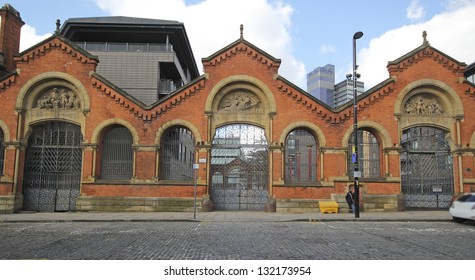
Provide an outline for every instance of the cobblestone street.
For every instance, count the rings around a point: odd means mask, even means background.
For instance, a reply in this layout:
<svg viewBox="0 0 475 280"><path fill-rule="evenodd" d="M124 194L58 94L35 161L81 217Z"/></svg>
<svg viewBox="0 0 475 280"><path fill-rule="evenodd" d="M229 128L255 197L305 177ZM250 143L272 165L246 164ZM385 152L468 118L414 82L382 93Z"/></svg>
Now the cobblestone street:
<svg viewBox="0 0 475 280"><path fill-rule="evenodd" d="M228 259L239 260L266 259L270 260L281 259L339 260L362 259L426 260L475 259L475 226L471 224L459 224L451 222L351 222L347 221L321 222L204 222L181 221L177 222L65 222L43 223L5 223L0 225L0 259L12 259L99 260L129 260Z"/></svg>

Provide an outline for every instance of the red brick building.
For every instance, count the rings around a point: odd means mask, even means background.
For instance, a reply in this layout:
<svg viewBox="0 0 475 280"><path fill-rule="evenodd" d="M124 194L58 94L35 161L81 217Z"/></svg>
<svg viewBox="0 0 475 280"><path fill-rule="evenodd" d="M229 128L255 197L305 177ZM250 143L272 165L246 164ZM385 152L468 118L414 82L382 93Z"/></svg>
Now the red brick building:
<svg viewBox="0 0 475 280"><path fill-rule="evenodd" d="M334 199L345 209L344 196L352 181L351 147L353 128L353 105L349 104L337 109L331 109L279 75L280 61L241 37L203 60L204 74L151 105L145 105L96 72L101 60L58 33L23 52L18 54L19 31L23 21L5 6L1 11L1 52L5 55L4 74L0 81L0 212L9 213L23 210L48 211L193 211L195 184L199 210L262 210L291 211L318 211L318 201ZM470 110L475 104L475 85L463 77L467 66L431 46L425 38L422 45L388 64L389 78L366 92L357 101L359 130L360 202L362 211L398 211L408 208L447 208L453 195L473 190L475 183L475 111Z"/></svg>

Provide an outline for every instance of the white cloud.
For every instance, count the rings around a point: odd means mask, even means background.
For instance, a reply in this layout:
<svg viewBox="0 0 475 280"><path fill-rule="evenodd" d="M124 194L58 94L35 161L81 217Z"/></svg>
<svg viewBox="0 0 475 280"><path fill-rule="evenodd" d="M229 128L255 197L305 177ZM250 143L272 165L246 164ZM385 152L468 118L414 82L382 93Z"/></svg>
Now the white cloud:
<svg viewBox="0 0 475 280"><path fill-rule="evenodd" d="M469 64L475 61L475 54L472 48L467 46L475 46L475 16L475 1L467 1L465 6L461 6L456 10L450 10L435 16L430 20L416 24L404 26L387 32L377 38L372 39L368 47L361 50L358 54L359 71L362 75L361 80L365 82L365 90L383 81L389 77L386 67L388 61L395 60L421 45L423 41L422 32L426 30L428 34L427 39L432 46L459 61ZM455 2L462 3L458 0Z"/></svg>
<svg viewBox="0 0 475 280"><path fill-rule="evenodd" d="M290 34L293 11L292 7L277 0L241 0L238 5L231 5L229 1L217 0L204 0L194 5L186 5L184 0L95 0L99 7L111 15L118 15L173 20L177 20L184 23L199 68L201 68L201 58L208 56L239 38L239 25L244 24L244 38L275 57L283 60L279 74L299 86L306 85L306 72L304 64L295 57L293 47L294 42ZM475 46L475 0L445 0L444 5L446 11L429 19L388 31L380 36L371 40L368 47L362 49L358 54L359 71L367 89L389 78L386 66L388 61L397 59L422 44L422 31L427 30L429 43L436 48L458 60L469 64L475 61L475 54L470 46ZM26 24L22 29L21 45L19 49L24 50L52 35L50 34L38 35L33 27ZM330 45L323 45L319 51L330 53L336 49ZM351 64L344 70L342 76L351 72Z"/></svg>
<svg viewBox="0 0 475 280"><path fill-rule="evenodd" d="M96 0L99 7L111 15L118 15L160 19L177 20L184 23L198 66L201 67L201 58L207 57L227 45L233 42L239 38L240 24L244 24L244 38L255 45L273 56L282 60L280 74L296 84L305 84L306 75L304 64L296 59L292 52L292 39L290 35L291 19L293 10L290 6L279 1L255 0L241 0L232 4L228 1L218 0L204 0L196 4L188 5L182 0Z"/></svg>
<svg viewBox="0 0 475 280"><path fill-rule="evenodd" d="M332 53L336 52L336 48L334 46L330 45L322 45L320 48L320 53L325 54Z"/></svg>
<svg viewBox="0 0 475 280"><path fill-rule="evenodd" d="M421 6L418 0L412 0L407 9L407 15L406 13L407 18L411 20L412 21L416 21L420 20L424 18L426 13L425 9Z"/></svg>
<svg viewBox="0 0 475 280"><path fill-rule="evenodd" d="M445 0L445 2L443 5L447 11L454 11L465 7L471 5L475 4L475 0Z"/></svg>
<svg viewBox="0 0 475 280"><path fill-rule="evenodd" d="M20 51L21 51L25 50L34 45L51 36L53 34L49 33L42 35L37 35L36 33L36 29L33 27L27 24L26 24L22 27L21 31L20 46Z"/></svg>
<svg viewBox="0 0 475 280"><path fill-rule="evenodd" d="M304 64L293 55L292 44L292 39L290 35L292 7L277 0L273 1L265 0L240 0L237 6L228 1L218 0L204 0L194 5L186 5L184 0L96 0L97 6L111 15L116 15L171 20L177 20L184 23L198 67L201 68L201 58L207 57L227 45L233 42L239 38L240 24L244 24L244 38L271 55L282 60L279 74L298 85L305 84L306 80L306 72ZM22 29L20 51L24 50L52 35L52 34L37 35L35 28L26 24Z"/></svg>

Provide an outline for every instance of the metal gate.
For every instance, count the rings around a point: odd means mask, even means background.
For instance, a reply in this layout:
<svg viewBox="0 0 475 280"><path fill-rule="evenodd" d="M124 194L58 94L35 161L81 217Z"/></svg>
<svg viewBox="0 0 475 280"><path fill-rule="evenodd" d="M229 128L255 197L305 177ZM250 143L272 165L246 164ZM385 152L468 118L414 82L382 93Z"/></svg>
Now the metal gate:
<svg viewBox="0 0 475 280"><path fill-rule="evenodd" d="M453 167L453 158L450 152L450 147L448 142L445 138L445 132L439 129L428 127L415 127L404 131L401 143L403 150L401 157L401 168L402 190L407 208L446 208L450 207L452 197L454 188Z"/></svg>
<svg viewBox="0 0 475 280"><path fill-rule="evenodd" d="M116 126L106 133L104 139L102 148L101 173L101 179L111 179L128 180L132 178L133 162L133 139L129 130L123 126Z"/></svg>
<svg viewBox="0 0 475 280"><path fill-rule="evenodd" d="M24 200L24 210L51 212L58 211L74 211L76 208L76 200L79 195L81 174L82 149L81 148L82 136L81 131L79 126L63 122L52 122L36 126L32 134L29 139L26 154L25 172L23 184Z"/></svg>
<svg viewBox="0 0 475 280"><path fill-rule="evenodd" d="M223 126L217 129L215 137L212 142L211 157L211 198L217 210L263 210L268 198L268 145L263 129L255 126L242 124Z"/></svg>

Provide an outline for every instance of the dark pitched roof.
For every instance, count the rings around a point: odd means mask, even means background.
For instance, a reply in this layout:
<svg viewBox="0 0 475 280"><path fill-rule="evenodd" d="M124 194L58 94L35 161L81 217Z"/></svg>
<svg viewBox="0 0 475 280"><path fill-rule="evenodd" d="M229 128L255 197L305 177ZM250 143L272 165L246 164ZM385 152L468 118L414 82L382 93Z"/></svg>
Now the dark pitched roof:
<svg viewBox="0 0 475 280"><path fill-rule="evenodd" d="M177 21L156 19L140 18L120 16L109 16L105 17L92 17L72 18L68 19L63 25L65 28L68 24L75 23L100 24L103 25L108 24L113 25L117 24L124 25L176 25L181 23Z"/></svg>
<svg viewBox="0 0 475 280"><path fill-rule="evenodd" d="M71 18L65 21L61 27L60 34L72 41L105 42L149 43L163 43L167 42L173 45L175 51L182 64L186 66L190 71L191 77L195 78L199 76L199 72L186 31L184 24L177 21L154 19L117 16L112 16L110 17L97 17Z"/></svg>

